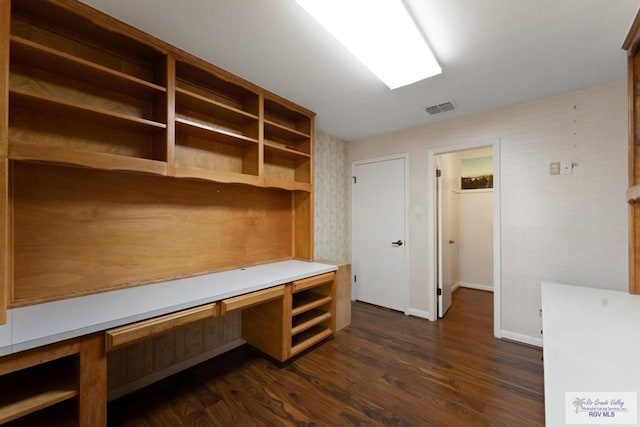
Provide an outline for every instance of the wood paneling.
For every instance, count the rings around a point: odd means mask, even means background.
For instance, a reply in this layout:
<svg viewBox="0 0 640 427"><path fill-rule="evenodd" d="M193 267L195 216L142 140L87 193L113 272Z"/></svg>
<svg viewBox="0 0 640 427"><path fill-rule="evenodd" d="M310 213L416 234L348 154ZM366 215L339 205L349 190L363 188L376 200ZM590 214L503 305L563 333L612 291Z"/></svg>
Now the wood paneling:
<svg viewBox="0 0 640 427"><path fill-rule="evenodd" d="M227 344L237 340L241 337L241 312L227 314L223 317L212 318L196 322L185 327L169 331L143 342L139 342L129 347L118 349L108 354L108 389L110 393L115 391L117 395L121 394L120 390L133 389L152 381L164 372L173 370L186 363L191 359L213 351Z"/></svg>
<svg viewBox="0 0 640 427"><path fill-rule="evenodd" d="M246 348L240 348L110 404L109 421L114 426L152 425L157 426L193 425L229 426L234 425L305 425L338 426L352 425L439 426L544 426L544 393L541 350L493 338L492 293L460 288L454 295L454 303L446 318L436 323L361 303L354 303L352 325L335 334L334 339L280 368L257 356Z"/></svg>
<svg viewBox="0 0 640 427"><path fill-rule="evenodd" d="M291 195L286 192L202 182L177 180L149 176L117 174L94 170L16 163L13 170L14 266L14 291L12 304L16 306L155 281L287 259L291 258L292 228Z"/></svg>
<svg viewBox="0 0 640 427"><path fill-rule="evenodd" d="M11 279L10 270L12 254L10 242L11 227L9 207L9 163L7 159L0 157L0 324L6 324L6 310L11 294Z"/></svg>
<svg viewBox="0 0 640 427"><path fill-rule="evenodd" d="M309 193L301 191L297 191L292 194L293 202L294 217L293 226L293 232L295 237L292 241L294 247L293 250L294 258L307 261L313 261L314 257L314 235L313 212L313 193Z"/></svg>
<svg viewBox="0 0 640 427"><path fill-rule="evenodd" d="M8 152L8 133L9 107L8 102L9 80L9 57L10 35L10 20L11 0L0 0L0 157L6 157Z"/></svg>
<svg viewBox="0 0 640 427"><path fill-rule="evenodd" d="M287 359L289 355L288 353L290 337L290 321L288 317L291 309L291 287L287 285L285 298L280 298L242 311L242 337L253 346L278 361L283 361Z"/></svg>
<svg viewBox="0 0 640 427"><path fill-rule="evenodd" d="M336 309L335 321L336 332L348 326L351 322L351 264L342 262L338 262L327 260L317 260L317 262L335 265L339 268L338 269L335 274L335 278Z"/></svg>

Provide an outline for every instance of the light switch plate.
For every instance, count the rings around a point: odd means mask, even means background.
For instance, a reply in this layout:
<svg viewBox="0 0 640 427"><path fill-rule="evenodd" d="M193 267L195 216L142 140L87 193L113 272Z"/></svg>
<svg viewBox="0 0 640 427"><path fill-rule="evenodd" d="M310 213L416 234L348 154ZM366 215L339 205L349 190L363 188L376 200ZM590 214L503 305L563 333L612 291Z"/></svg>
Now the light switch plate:
<svg viewBox="0 0 640 427"><path fill-rule="evenodd" d="M560 173L560 162L554 162L550 163L550 175L559 175Z"/></svg>

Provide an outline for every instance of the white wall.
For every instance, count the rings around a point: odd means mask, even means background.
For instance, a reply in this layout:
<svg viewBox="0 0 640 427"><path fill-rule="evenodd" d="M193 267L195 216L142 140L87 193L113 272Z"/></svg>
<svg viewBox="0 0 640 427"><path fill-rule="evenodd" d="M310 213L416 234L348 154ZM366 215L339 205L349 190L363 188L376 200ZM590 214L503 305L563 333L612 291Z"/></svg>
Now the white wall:
<svg viewBox="0 0 640 427"><path fill-rule="evenodd" d="M465 191L459 194L459 233L458 242L459 272L459 280L462 286L478 287L489 290L493 288L493 192L489 189Z"/></svg>
<svg viewBox="0 0 640 427"><path fill-rule="evenodd" d="M432 296L426 289L428 271L426 260L428 235L426 215L414 215L414 206L427 206L427 156L429 148L452 146L500 137L502 186L501 190L502 268L502 329L507 337L536 342L540 340L540 281L545 280L626 291L628 279L627 207L625 201L627 182L627 104L626 83L621 81L580 91L537 100L515 106L348 143L349 162L401 152L410 153L410 281L409 308L427 311L432 303ZM549 162L571 160L577 163L573 175L549 176Z"/></svg>

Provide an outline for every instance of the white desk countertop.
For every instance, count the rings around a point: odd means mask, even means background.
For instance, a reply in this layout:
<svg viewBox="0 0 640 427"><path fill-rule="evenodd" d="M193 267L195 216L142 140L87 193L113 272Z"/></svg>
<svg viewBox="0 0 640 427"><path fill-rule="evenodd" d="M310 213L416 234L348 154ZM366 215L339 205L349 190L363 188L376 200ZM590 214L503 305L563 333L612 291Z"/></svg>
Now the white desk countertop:
<svg viewBox="0 0 640 427"><path fill-rule="evenodd" d="M542 282L542 293L544 356L545 416L547 426L565 426L565 412L574 410L570 401L567 405L565 393L582 393L588 397L590 393L605 392L637 392L640 398L640 370L638 366L640 359L640 296L621 292Z"/></svg>
<svg viewBox="0 0 640 427"><path fill-rule="evenodd" d="M286 283L303 278L334 271L338 268L331 265L292 260L273 263L133 287L34 305L8 310L8 322L0 327L0 356L21 351L150 318Z"/></svg>

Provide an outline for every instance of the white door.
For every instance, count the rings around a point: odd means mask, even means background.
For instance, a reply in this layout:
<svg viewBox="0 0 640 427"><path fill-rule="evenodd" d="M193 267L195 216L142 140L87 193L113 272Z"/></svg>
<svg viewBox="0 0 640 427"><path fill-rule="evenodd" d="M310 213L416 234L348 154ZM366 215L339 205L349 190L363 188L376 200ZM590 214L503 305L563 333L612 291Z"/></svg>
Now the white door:
<svg viewBox="0 0 640 427"><path fill-rule="evenodd" d="M405 311L405 261L406 253L405 230L405 158L386 159L354 163L354 181L352 185L353 209L352 220L353 234L352 265L354 277L354 289L357 300L401 311Z"/></svg>
<svg viewBox="0 0 640 427"><path fill-rule="evenodd" d="M454 206L451 189L448 180L450 171L440 155L436 160L436 222L437 258L438 317L443 317L451 306L452 300L452 290L454 282L453 261L453 245L455 245L455 236L453 224L453 213L457 210L457 206Z"/></svg>

